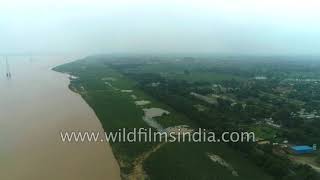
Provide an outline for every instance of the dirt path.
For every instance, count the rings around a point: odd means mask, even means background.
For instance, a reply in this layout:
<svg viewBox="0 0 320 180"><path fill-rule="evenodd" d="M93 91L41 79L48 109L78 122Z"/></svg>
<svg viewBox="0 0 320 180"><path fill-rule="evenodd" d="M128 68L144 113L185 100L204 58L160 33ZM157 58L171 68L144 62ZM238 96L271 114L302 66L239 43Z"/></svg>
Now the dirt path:
<svg viewBox="0 0 320 180"><path fill-rule="evenodd" d="M162 147L165 143L166 142L163 142L157 145L149 151L143 154L135 160L134 165L133 171L128 177L129 180L140 180L147 179L148 175L145 172L143 168L143 163L151 154L155 152Z"/></svg>
<svg viewBox="0 0 320 180"><path fill-rule="evenodd" d="M315 164L314 160L315 159L311 157L299 156L290 156L290 159L295 162L297 163L309 165L311 167L316 171L320 173L320 167Z"/></svg>

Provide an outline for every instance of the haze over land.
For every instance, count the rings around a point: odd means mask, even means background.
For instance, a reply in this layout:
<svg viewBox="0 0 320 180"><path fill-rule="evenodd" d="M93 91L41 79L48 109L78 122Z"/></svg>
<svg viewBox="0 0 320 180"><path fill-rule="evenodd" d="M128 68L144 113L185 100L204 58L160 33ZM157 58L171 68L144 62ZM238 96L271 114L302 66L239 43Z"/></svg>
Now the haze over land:
<svg viewBox="0 0 320 180"><path fill-rule="evenodd" d="M103 179L122 180L164 179L257 180L320 180L320 174L320 105L320 0L22 0L0 0L0 179L20 180L25 179L99 180Z"/></svg>
<svg viewBox="0 0 320 180"><path fill-rule="evenodd" d="M254 54L279 54L283 55L308 54L315 55L319 54L320 42L320 11L318 11L320 4L318 0L284 0L280 1L274 0L265 1L249 0L232 1L228 0L192 0L188 1L176 0L157 0L153 1L141 0L136 1L126 0L115 1L85 0L31 0L27 1L9 0L0 1L0 54L14 53L88 53L92 54L98 53L203 53Z"/></svg>

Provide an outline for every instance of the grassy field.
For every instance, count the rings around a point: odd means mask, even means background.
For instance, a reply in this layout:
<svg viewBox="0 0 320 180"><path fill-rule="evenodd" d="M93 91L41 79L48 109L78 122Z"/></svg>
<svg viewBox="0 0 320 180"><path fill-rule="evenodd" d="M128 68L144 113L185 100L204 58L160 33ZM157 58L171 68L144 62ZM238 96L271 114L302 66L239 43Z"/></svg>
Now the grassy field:
<svg viewBox="0 0 320 180"><path fill-rule="evenodd" d="M255 133L256 138L267 139L273 139L276 135L278 131L278 130L274 128L267 125L266 125L258 124L260 125L251 126L248 131L251 131Z"/></svg>
<svg viewBox="0 0 320 180"><path fill-rule="evenodd" d="M159 180L166 179L194 179L227 180L244 180L253 179L266 180L273 179L267 175L257 167L253 165L241 154L231 149L223 144L201 143L171 143L165 145L146 160L144 164L147 173L150 175L151 179ZM233 176L231 171L217 163L213 162L208 158L207 153L212 153L218 155L233 167L238 174L238 176Z"/></svg>
<svg viewBox="0 0 320 180"><path fill-rule="evenodd" d="M150 179L207 179L214 180L253 179L268 180L272 178L267 175L256 166L248 161L241 153L234 151L222 144L210 144L206 143L202 144L188 143L168 143L161 146L158 142L150 143L131 143L115 142L111 144L114 153L120 165L123 179L127 178L140 166ZM135 87L136 83L118 72L110 68L106 62L90 59L84 59L54 68L54 70L72 75L78 78L71 81L70 88L81 95L95 112L102 124L105 131L109 132L116 131L121 128L145 128L150 127L141 119L144 114L142 107L138 106L133 102L136 100L147 100L152 102L144 107L156 107L164 109L171 113L168 115L157 118L157 121L164 127L180 125L194 126L185 115L175 112L172 108L152 98L140 90ZM229 170L221 165L210 160L206 153L213 153L219 155L233 167L238 172L239 176L233 176ZM123 92L120 90L132 90L132 92ZM195 78L205 78L200 75ZM206 76L211 79L211 74ZM132 98L133 94L137 99Z"/></svg>

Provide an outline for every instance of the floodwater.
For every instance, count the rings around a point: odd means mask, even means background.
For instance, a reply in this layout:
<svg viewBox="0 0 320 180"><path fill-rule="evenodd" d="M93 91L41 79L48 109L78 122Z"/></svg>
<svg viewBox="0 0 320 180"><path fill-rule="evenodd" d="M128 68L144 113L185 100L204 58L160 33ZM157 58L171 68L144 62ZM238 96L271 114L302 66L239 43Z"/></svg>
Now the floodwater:
<svg viewBox="0 0 320 180"><path fill-rule="evenodd" d="M49 57L34 57L31 59L28 57L8 57L9 62L12 75L12 79L7 79L5 74L6 66L4 59L0 56L0 180L21 180L23 179L34 180L107 180L120 179L120 171L109 144L103 143L62 143L60 136L60 131L65 130L79 130L98 131L103 132L102 126L93 111L79 95L73 92L68 89L69 80L67 75L52 71L51 68L57 65L76 60L78 57L47 56Z"/></svg>

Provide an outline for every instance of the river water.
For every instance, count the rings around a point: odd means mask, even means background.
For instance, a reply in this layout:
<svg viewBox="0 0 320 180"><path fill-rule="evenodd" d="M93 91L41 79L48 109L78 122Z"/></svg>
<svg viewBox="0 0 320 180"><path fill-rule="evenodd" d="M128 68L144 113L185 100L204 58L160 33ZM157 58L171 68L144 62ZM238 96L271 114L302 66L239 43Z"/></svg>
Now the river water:
<svg viewBox="0 0 320 180"><path fill-rule="evenodd" d="M109 144L103 143L61 143L60 130L78 130L99 131L103 132L102 126L92 110L78 94L74 93L68 89L69 80L67 75L58 73L51 70L51 68L57 65L75 60L79 57L73 56L52 56L34 57L31 59L28 57L8 57L12 76L11 80L5 77L6 66L4 59L0 56L0 180L7 180L104 180L120 179L120 171Z"/></svg>

